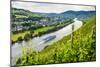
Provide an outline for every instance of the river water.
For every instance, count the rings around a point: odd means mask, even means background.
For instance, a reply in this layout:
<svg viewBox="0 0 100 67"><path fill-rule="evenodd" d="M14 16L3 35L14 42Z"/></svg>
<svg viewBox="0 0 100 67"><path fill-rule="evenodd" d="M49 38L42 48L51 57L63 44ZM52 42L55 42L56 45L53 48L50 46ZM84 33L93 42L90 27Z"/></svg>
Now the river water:
<svg viewBox="0 0 100 67"><path fill-rule="evenodd" d="M21 42L23 43L14 43L12 47L11 45L11 59L12 65L15 65L16 63L16 59L18 59L18 57L19 57L23 54L22 49L23 47L27 48L31 48L35 51L42 51L40 50L44 49L44 47L53 43L63 38L63 37L68 35L72 33L72 25L74 25L74 31L78 29L82 26L82 21L77 20L77 18L75 18L74 21L74 23L70 24L59 30L48 34L43 35L39 37L35 37L32 39L26 42L24 41ZM44 39L50 37L51 36L56 36L56 37L47 42L44 41Z"/></svg>

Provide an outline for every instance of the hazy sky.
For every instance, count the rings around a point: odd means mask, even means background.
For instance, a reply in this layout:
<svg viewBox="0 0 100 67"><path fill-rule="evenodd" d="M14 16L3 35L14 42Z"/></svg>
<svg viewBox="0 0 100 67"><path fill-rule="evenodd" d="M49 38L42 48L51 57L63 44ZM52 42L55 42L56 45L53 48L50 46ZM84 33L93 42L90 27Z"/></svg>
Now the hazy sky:
<svg viewBox="0 0 100 67"><path fill-rule="evenodd" d="M70 10L79 11L83 10L84 11L88 11L95 10L95 7L93 6L84 6L80 5L82 6L78 5L69 5L65 4L67 5L63 4L57 4L45 3L41 3L27 2L21 2L13 1L12 3L12 7L17 8L29 10L33 12L38 12L51 13L59 13Z"/></svg>

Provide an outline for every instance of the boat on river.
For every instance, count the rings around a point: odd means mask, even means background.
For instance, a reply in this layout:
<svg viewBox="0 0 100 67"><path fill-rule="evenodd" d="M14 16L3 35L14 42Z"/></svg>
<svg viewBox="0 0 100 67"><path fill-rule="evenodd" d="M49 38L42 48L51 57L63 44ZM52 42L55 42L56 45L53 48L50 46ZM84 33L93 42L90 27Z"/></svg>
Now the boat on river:
<svg viewBox="0 0 100 67"><path fill-rule="evenodd" d="M57 37L55 36L57 35L52 35L54 36L49 36L43 39L45 43L46 42L47 42L52 40Z"/></svg>
<svg viewBox="0 0 100 67"><path fill-rule="evenodd" d="M53 36L49 36L43 39L44 40L39 43L40 44L42 44L52 40L56 38L56 35L51 35Z"/></svg>

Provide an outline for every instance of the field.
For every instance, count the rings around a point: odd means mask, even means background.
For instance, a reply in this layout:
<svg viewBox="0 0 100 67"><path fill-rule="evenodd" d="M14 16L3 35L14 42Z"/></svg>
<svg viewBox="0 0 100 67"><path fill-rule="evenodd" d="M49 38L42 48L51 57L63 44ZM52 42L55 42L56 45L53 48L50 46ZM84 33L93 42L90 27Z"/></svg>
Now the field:
<svg viewBox="0 0 100 67"><path fill-rule="evenodd" d="M61 23L50 26L41 26L40 28L36 27L38 28L34 30L35 29L32 29L20 31L16 33L12 33L11 38L12 41L14 42L18 42L20 37L23 41L25 36L25 35L30 34L28 35L32 35L32 38L36 36L40 36L44 34L50 33L56 31L69 24L73 22L71 19L69 23L69 21L66 21L61 24L59 24Z"/></svg>
<svg viewBox="0 0 100 67"><path fill-rule="evenodd" d="M18 34L13 34L12 33L11 38L13 41L18 41L16 40L20 37L24 38L25 34L31 33L30 32L28 29L27 31L16 33ZM39 32L43 32L49 30L47 29L52 29L54 27L42 27L44 28L40 28L36 30L33 30L34 32L33 35L38 33ZM32 30L31 30L31 31L32 31Z"/></svg>
<svg viewBox="0 0 100 67"><path fill-rule="evenodd" d="M20 57L19 58L16 62L17 64L15 65L32 65L45 64L60 63L78 62L94 61L96 60L96 17L95 16L85 21L85 25L84 23L83 26L79 29L77 31L73 32L73 42L71 39L71 35L63 37L62 39L56 42L51 45L45 47L42 51L38 52L33 51L32 49L28 48L23 49L23 53L24 54ZM26 51L27 49L28 53L25 53L24 51Z"/></svg>

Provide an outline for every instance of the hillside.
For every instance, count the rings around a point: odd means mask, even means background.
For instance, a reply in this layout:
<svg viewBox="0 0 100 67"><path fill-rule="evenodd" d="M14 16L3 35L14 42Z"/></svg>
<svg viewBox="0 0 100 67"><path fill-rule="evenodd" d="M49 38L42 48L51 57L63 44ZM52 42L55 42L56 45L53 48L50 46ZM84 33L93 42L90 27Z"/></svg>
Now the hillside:
<svg viewBox="0 0 100 67"><path fill-rule="evenodd" d="M30 65L45 64L59 63L72 62L78 62L91 61L95 61L96 59L96 18L94 17L90 17L92 18L89 18L86 22L81 28L74 32L73 41L72 43L71 38L71 36L70 35L63 38L57 42L53 43L53 44L46 47L45 48L45 49L40 52L35 52L30 49L27 49L27 48L23 50L23 53L26 49L27 50L30 52L26 54L24 52L23 54L17 61L17 65Z"/></svg>
<svg viewBox="0 0 100 67"><path fill-rule="evenodd" d="M93 17L96 13L96 11L73 11L69 10L71 11L66 11L61 13L62 15L68 17L69 18L73 18L77 17L79 20L83 20L91 17L92 15Z"/></svg>
<svg viewBox="0 0 100 67"><path fill-rule="evenodd" d="M42 13L36 12L32 12L28 10L22 9L12 8L12 13L11 11L12 15L12 20L15 21L28 20L35 20L35 21L40 19L44 17L48 17L52 18L54 17L58 17L71 18L69 19L73 18L72 19L77 17L78 19L83 20L92 16L96 14L96 12L94 11L71 11L71 10L60 13Z"/></svg>

